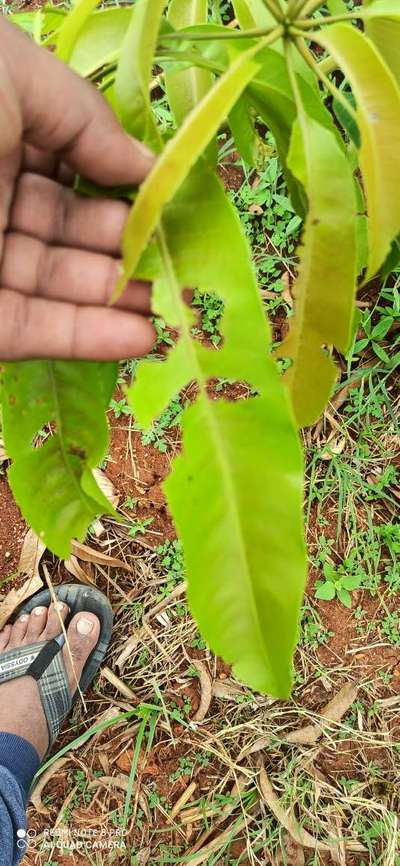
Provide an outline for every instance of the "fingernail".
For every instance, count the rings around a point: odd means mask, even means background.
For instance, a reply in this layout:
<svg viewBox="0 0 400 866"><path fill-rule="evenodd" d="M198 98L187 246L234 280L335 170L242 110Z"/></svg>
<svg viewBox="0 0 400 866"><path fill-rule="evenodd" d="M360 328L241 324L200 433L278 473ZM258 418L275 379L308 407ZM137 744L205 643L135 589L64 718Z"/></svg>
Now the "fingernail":
<svg viewBox="0 0 400 866"><path fill-rule="evenodd" d="M81 635L85 636L89 635L92 631L94 626L93 622L84 618L80 618L77 623L77 632Z"/></svg>
<svg viewBox="0 0 400 866"><path fill-rule="evenodd" d="M36 607L33 612L36 616L39 616L43 614L46 610L47 609L43 606L38 606L40 607Z"/></svg>
<svg viewBox="0 0 400 866"><path fill-rule="evenodd" d="M64 604L61 602L56 602L54 606L56 611L57 611L61 612L64 608Z"/></svg>
<svg viewBox="0 0 400 866"><path fill-rule="evenodd" d="M26 622L28 620L29 616L28 614L24 614L20 616L19 619L20 622Z"/></svg>

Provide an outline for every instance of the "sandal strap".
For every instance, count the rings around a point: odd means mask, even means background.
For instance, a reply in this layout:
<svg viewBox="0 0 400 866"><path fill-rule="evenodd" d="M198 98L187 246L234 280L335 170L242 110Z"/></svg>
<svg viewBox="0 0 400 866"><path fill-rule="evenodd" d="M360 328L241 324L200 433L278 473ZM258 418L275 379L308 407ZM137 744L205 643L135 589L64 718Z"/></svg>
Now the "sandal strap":
<svg viewBox="0 0 400 866"><path fill-rule="evenodd" d="M49 749L57 737L64 720L71 708L72 699L60 644L56 639L48 641L43 641L9 650L2 654L0 664L0 684L25 675L31 675L37 682L44 713L46 718L49 736Z"/></svg>
<svg viewBox="0 0 400 866"><path fill-rule="evenodd" d="M64 663L62 653L58 652L54 656L37 681L41 698L43 708L46 718L49 736L49 749L57 738L61 727L72 706L72 698L67 677ZM36 660L38 663L40 656Z"/></svg>

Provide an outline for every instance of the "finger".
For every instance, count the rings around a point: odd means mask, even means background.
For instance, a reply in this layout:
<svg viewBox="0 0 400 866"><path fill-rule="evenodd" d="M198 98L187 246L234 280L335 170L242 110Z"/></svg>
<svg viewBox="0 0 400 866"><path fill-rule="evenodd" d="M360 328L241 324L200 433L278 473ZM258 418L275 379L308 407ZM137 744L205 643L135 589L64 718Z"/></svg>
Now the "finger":
<svg viewBox="0 0 400 866"><path fill-rule="evenodd" d="M91 179L104 184L135 184L141 182L148 172L154 160L150 151L123 131L103 97L92 85L84 81L50 53L38 47L20 29L4 20L0 20L0 54L19 100L20 112L26 141L38 147L62 154L63 158L75 169Z"/></svg>
<svg viewBox="0 0 400 866"><path fill-rule="evenodd" d="M24 171L38 173L47 177L51 178L55 176L58 168L59 160L56 154L46 150L37 148L29 144L25 144L23 149L22 170Z"/></svg>
<svg viewBox="0 0 400 866"><path fill-rule="evenodd" d="M2 261L0 268L0 284L5 288L21 292L28 295L38 295L53 300L68 301L73 304L98 305L106 305L109 301L120 273L120 261L109 256L80 250L48 246L41 241L19 233L10 233L5 236ZM118 301L116 306L148 315L151 310L151 291L148 283L137 281L130 281L126 290Z"/></svg>
<svg viewBox="0 0 400 866"><path fill-rule="evenodd" d="M76 173L65 162L61 162L56 154L34 147L33 145L25 144L23 150L23 156L21 170L24 172L34 173L58 180L58 182L68 186L72 186Z"/></svg>
<svg viewBox="0 0 400 866"><path fill-rule="evenodd" d="M9 224L10 229L34 236L50 243L89 249L119 255L123 230L129 211L129 206L124 202L118 200L83 197L53 180L29 173L21 174L16 191Z"/></svg>
<svg viewBox="0 0 400 866"><path fill-rule="evenodd" d="M155 343L155 332L150 322L140 315L112 308L80 306L58 301L49 301L41 298L31 297L5 289L0 289L0 360L9 361L42 358L97 360L118 360L146 355Z"/></svg>

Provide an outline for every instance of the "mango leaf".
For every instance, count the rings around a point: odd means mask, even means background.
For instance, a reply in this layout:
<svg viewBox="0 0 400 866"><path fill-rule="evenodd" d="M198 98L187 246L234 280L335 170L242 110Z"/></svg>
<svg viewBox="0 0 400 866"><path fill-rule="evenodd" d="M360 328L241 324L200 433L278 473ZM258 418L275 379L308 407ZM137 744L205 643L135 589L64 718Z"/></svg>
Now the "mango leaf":
<svg viewBox="0 0 400 866"><path fill-rule="evenodd" d="M233 4L236 16L242 30L251 29L255 27L260 28L270 28L276 23L274 18L262 0L236 0ZM301 55L297 54L294 59L295 70L304 78L313 89L317 92L318 86L314 75ZM283 55L283 40L279 39L275 44L272 50L276 53Z"/></svg>
<svg viewBox="0 0 400 866"><path fill-rule="evenodd" d="M75 43L83 26L97 5L100 0L77 0L66 16L57 34L56 49L56 55L67 64L70 59Z"/></svg>
<svg viewBox="0 0 400 866"><path fill-rule="evenodd" d="M221 123L258 69L254 56L262 48L263 39L240 55L219 79L197 107L192 110L172 140L169 141L152 170L142 185L128 218L122 242L124 272L118 281L112 300L116 300L124 289L128 279L132 276L146 246L159 222L164 205L171 200L193 165L212 139Z"/></svg>
<svg viewBox="0 0 400 866"><path fill-rule="evenodd" d="M213 76L208 70L193 66L185 70L175 70L172 65L165 73L165 79L167 98L177 126L180 126L187 115L201 100L211 88L213 81ZM168 12L168 20L176 30L207 22L208 6L207 0L171 0Z"/></svg>
<svg viewBox="0 0 400 866"><path fill-rule="evenodd" d="M400 236L399 236L393 240L388 256L383 264L381 269L381 273L382 279L386 279L394 270L398 269L400 262Z"/></svg>
<svg viewBox="0 0 400 866"><path fill-rule="evenodd" d="M116 61L119 55L121 48L132 14L132 7L123 7L103 9L94 12L85 22L74 44L69 61L69 66L85 78L89 76L106 64Z"/></svg>
<svg viewBox="0 0 400 866"><path fill-rule="evenodd" d="M314 121L300 107L298 120L294 126L289 162L292 171L305 186L309 204L303 242L300 252L299 275L294 286L295 310L288 336L279 348L279 356L291 358L293 363L285 375L299 426L308 426L317 420L330 396L336 375L335 365L322 347L333 345L342 352L346 351L350 338L355 295L357 250L356 239L356 208L355 191L351 169L344 153L338 146L333 135ZM332 254L336 249L335 266L332 268Z"/></svg>
<svg viewBox="0 0 400 866"><path fill-rule="evenodd" d="M61 558L69 558L71 538L83 539L92 520L100 513L116 514L93 478L92 469L103 459L108 443L108 430L105 413L116 379L116 365L91 362L31 361L4 365L3 382L3 429L7 452L12 461L8 476L15 498L26 520L48 547ZM41 433L45 425L51 425L52 430L43 442Z"/></svg>
<svg viewBox="0 0 400 866"><path fill-rule="evenodd" d="M301 478L302 460L287 395L273 359L267 350L270 337L240 221L219 180L205 164L198 164L163 212L161 242L150 244L136 270L141 277L162 280L164 296L159 292L159 312L167 315L172 305L178 314L180 338L165 361L141 362L129 397L137 422L147 428L179 389L191 381L197 381L200 392L197 402L183 412L183 453L174 461L172 473L163 486L183 544L189 584L188 600L202 632L214 651L233 664L237 676L253 687L283 697L289 693L292 676L291 657L296 640L298 617L305 577L305 556L301 518L302 485ZM223 347L217 351L202 346L192 335L180 287L190 285L217 292L225 303L222 323ZM259 395L248 400L230 404L209 398L206 387L210 377L221 376L247 381Z"/></svg>
<svg viewBox="0 0 400 866"><path fill-rule="evenodd" d="M397 3L389 3L388 0L379 0L375 2L364 0L365 7L363 19L365 23L365 32L377 47L381 55L386 62L398 83L400 83L400 54L399 50L400 38L400 10Z"/></svg>
<svg viewBox="0 0 400 866"><path fill-rule="evenodd" d="M140 139L157 153L162 149L162 142L151 107L149 85L161 18L167 0L138 0L132 11L131 18L121 50L115 82L115 103L121 123L130 134Z"/></svg>
<svg viewBox="0 0 400 866"><path fill-rule="evenodd" d="M306 209L304 196L301 186L293 176L287 163L287 156L289 148L292 128L296 115L296 110L285 58L270 48L265 48L260 56L262 60L262 65L255 78L246 90L253 106L272 132L283 167L287 184L292 202L298 214L303 217ZM341 147L340 137L334 126L332 118L318 95L303 77L297 73L297 80L304 106L310 116L335 134Z"/></svg>
<svg viewBox="0 0 400 866"><path fill-rule="evenodd" d="M247 164L253 167L257 167L262 149L261 141L255 129L251 106L245 95L242 95L237 101L231 110L229 117L229 123L236 147L242 158Z"/></svg>
<svg viewBox="0 0 400 866"><path fill-rule="evenodd" d="M400 128L398 120L400 113L400 91L393 77L372 43L359 31L347 25L337 24L326 29L317 39L335 58L351 84L357 105L357 120L361 134L361 144L359 159L366 195L368 210L368 237L369 259L365 280L373 276L387 256L392 240L400 232Z"/></svg>
<svg viewBox="0 0 400 866"><path fill-rule="evenodd" d="M35 30L38 12L40 11L41 15L41 35L57 31L62 25L66 15L66 11L56 7L54 12L51 4L46 5L46 10L37 10L30 12L22 12L14 13L8 16L9 20L31 35L33 35Z"/></svg>
<svg viewBox="0 0 400 866"><path fill-rule="evenodd" d="M347 12L348 10L344 0L327 0L327 6L329 11L331 15L339 15Z"/></svg>
<svg viewBox="0 0 400 866"><path fill-rule="evenodd" d="M241 29L246 30L256 28L269 27L274 26L275 20L272 15L264 4L262 0L233 0L233 6L236 18L238 19Z"/></svg>

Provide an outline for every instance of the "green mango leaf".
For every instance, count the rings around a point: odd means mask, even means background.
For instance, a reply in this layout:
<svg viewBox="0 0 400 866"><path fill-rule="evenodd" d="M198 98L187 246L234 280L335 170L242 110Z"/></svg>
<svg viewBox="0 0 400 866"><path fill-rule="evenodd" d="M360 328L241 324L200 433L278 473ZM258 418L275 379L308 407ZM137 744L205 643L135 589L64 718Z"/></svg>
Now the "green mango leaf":
<svg viewBox="0 0 400 866"><path fill-rule="evenodd" d="M244 30L255 28L270 28L276 23L272 14L262 0L234 0L233 4L236 18L238 19L241 29ZM296 70L308 83L317 92L318 86L315 77L304 59L298 54L294 59L294 63ZM279 39L275 44L272 50L276 53L283 55L283 40Z"/></svg>
<svg viewBox="0 0 400 866"><path fill-rule="evenodd" d="M162 140L156 123L151 104L149 86L161 19L167 0L138 0L131 13L131 19L122 46L117 71L114 90L115 104L119 118L125 130L142 141L157 153L162 149Z"/></svg>
<svg viewBox="0 0 400 866"><path fill-rule="evenodd" d="M91 362L31 361L4 365L3 380L3 431L7 452L12 461L8 477L11 488L24 517L49 548L61 558L69 558L71 538L83 539L91 522L100 512L117 515L93 478L92 471L103 458L108 446L108 430L105 412L116 381L116 365ZM41 432L46 425L51 425L47 438L41 442Z"/></svg>
<svg viewBox="0 0 400 866"><path fill-rule="evenodd" d="M343 0L327 0L327 6L329 11L331 15L339 15L345 13L348 11L346 4Z"/></svg>
<svg viewBox="0 0 400 866"><path fill-rule="evenodd" d="M361 143L361 138L360 131L354 119L353 115L348 112L342 102L334 98L332 101L332 108L343 129L348 133L350 139L359 150ZM355 101L352 94L344 92L343 95L353 109L355 108Z"/></svg>
<svg viewBox="0 0 400 866"><path fill-rule="evenodd" d="M46 4L46 10L36 10L31 12L22 12L14 13L8 16L8 20L15 24L32 36L34 35L38 13L40 11L41 19L41 34L44 35L57 31L61 27L66 16L66 11L58 7L52 7L51 4Z"/></svg>
<svg viewBox="0 0 400 866"><path fill-rule="evenodd" d="M208 70L193 66L185 70L174 69L172 65L165 73L165 79L167 98L177 126L179 126L190 112L202 99L211 88L213 81L213 76ZM168 19L172 26L177 30L187 27L207 22L208 6L207 0L171 0L168 12Z"/></svg>
<svg viewBox="0 0 400 866"><path fill-rule="evenodd" d="M76 40L68 63L72 69L84 77L88 77L105 65L114 62L118 59L123 41L132 15L132 7L123 7L103 9L94 12L85 22Z"/></svg>
<svg viewBox="0 0 400 866"><path fill-rule="evenodd" d="M231 110L229 117L229 123L236 147L242 158L249 166L257 167L262 148L260 139L255 129L254 120L251 112L252 110L248 100L244 94L237 101Z"/></svg>
<svg viewBox="0 0 400 866"><path fill-rule="evenodd" d="M274 137L293 205L300 216L305 217L306 203L301 185L293 175L287 162L287 156L289 150L292 128L296 115L296 109L285 58L269 47L261 53L262 65L254 79L246 90L246 94L257 112L269 128ZM318 96L301 75L297 74L297 80L303 103L309 115L332 132L340 143L340 137L335 127L331 116Z"/></svg>
<svg viewBox="0 0 400 866"><path fill-rule="evenodd" d="M400 39L400 11L398 3L389 3L388 0L377 0L377 2L368 1L364 0L365 6L363 18L365 31L368 36L378 49L398 83L400 83L400 53L399 49Z"/></svg>
<svg viewBox="0 0 400 866"><path fill-rule="evenodd" d="M382 279L386 279L394 270L398 269L400 262L400 236L399 236L393 240L390 250L386 259L381 268L381 273Z"/></svg>
<svg viewBox="0 0 400 866"><path fill-rule="evenodd" d="M136 271L142 277L159 281L158 309L166 318L173 307L181 336L165 361L140 363L129 398L136 421L147 428L177 392L191 381L198 382L199 398L183 414L183 453L174 462L171 474L163 486L183 544L189 584L188 600L202 632L214 651L234 665L236 675L253 687L282 697L289 693L292 676L291 665L306 569L301 514L302 489L301 474L302 459L288 400L279 373L267 349L270 338L243 232L237 215L217 178L203 162L194 169L163 212L161 241L148 247ZM192 334L182 297L182 286L200 286L205 291L216 291L225 303L222 324L223 346L217 352L200 344ZM232 404L208 397L207 384L215 375L247 381L259 396Z"/></svg>
<svg viewBox="0 0 400 866"><path fill-rule="evenodd" d="M289 162L292 172L303 184L307 192L309 206L300 257L299 274L294 286L295 312L288 335L279 349L279 356L292 358L292 365L285 375L299 426L308 426L317 420L330 397L336 377L336 367L323 347L334 345L340 351L345 352L350 340L355 296L357 251L356 236L356 199L351 169L344 153L338 146L333 135L310 118L300 106L298 120L294 126ZM332 250L340 251L332 268Z"/></svg>
<svg viewBox="0 0 400 866"><path fill-rule="evenodd" d="M239 22L241 29L246 30L256 28L268 28L275 25L275 20L262 0L233 0L233 5L235 16Z"/></svg>
<svg viewBox="0 0 400 866"><path fill-rule="evenodd" d="M327 28L316 38L335 58L351 84L357 105L357 120L361 135L361 144L359 159L366 195L368 210L368 238L369 260L365 280L371 279L387 256L392 240L400 233L400 127L399 123L400 109L400 91L393 77L372 43L356 29L342 24L337 24Z"/></svg>
<svg viewBox="0 0 400 866"><path fill-rule="evenodd" d="M360 12L360 16L363 21L369 21L378 18L383 18L394 21L400 20L400 9L397 0L363 0L364 8Z"/></svg>
<svg viewBox="0 0 400 866"><path fill-rule="evenodd" d="M169 141L154 167L142 185L128 218L122 241L124 271L116 286L112 300L116 300L124 289L128 280L134 273L141 256L160 220L163 208L167 202L171 200L192 167L215 135L219 126L256 72L259 67L254 57L263 46L262 39L236 58L230 67L217 81L198 106L192 110L172 140Z"/></svg>
<svg viewBox="0 0 400 866"><path fill-rule="evenodd" d="M56 53L59 58L68 64L71 57L75 43L85 23L97 5L100 0L76 0L64 20L57 34L56 47Z"/></svg>

